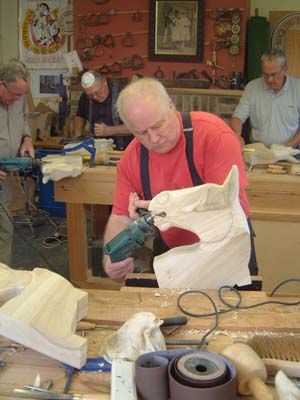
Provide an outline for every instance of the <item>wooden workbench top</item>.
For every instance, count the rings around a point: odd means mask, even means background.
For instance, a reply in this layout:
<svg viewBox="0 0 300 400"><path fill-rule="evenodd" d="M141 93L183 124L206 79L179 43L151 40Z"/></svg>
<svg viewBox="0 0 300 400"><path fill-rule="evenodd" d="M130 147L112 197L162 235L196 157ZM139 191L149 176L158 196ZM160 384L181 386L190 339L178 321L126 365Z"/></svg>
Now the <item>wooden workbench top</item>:
<svg viewBox="0 0 300 400"><path fill-rule="evenodd" d="M248 173L249 184L246 190L250 206L250 216L254 219L261 220L299 222L300 220L300 176L288 175L278 175L267 173L266 169L254 169Z"/></svg>
<svg viewBox="0 0 300 400"><path fill-rule="evenodd" d="M145 311L151 311L159 317L168 317L180 314L176 304L176 300L180 291L167 289L131 288L124 287L119 291L86 290L89 295L89 303L88 320L111 325L124 322L136 312ZM280 333L300 332L299 306L266 305L260 308L236 311L220 316L218 335L212 337L210 351L217 351L214 342L219 336L222 331L228 335L228 331L234 332L236 336L241 332L250 331L269 331ZM52 390L61 392L65 381L65 374L61 363L48 357L29 349L15 353L2 355L8 364L0 371L0 400L10 400L14 398L3 395L15 388L20 388L24 385L32 384L38 373L43 384L49 377L55 381ZM204 330L213 325L213 317L207 318L189 318L187 325L171 333L171 339L199 339L203 334ZM103 329L88 331L86 335L88 339L88 357L96 357L103 341L113 330ZM95 387L91 383L95 377L95 373L88 373L91 380L89 383L83 382L84 376L77 373L73 378L70 389L70 393L86 393L95 391ZM204 313L211 311L211 307L203 297L194 298L189 297L185 303L192 312ZM263 292L242 292L242 305L248 305L267 300L267 295ZM219 308L226 308L217 298L217 291L205 291L216 301ZM235 299L233 293L228 292L223 294L227 301L234 303ZM282 301L299 301L300 297L277 297ZM110 378L108 373L102 373L99 378L109 384ZM0 346L9 343L7 339L0 337ZM107 386L102 385L101 390L107 391ZM99 384L96 390L99 392Z"/></svg>
<svg viewBox="0 0 300 400"><path fill-rule="evenodd" d="M177 297L183 290L174 289L136 288L124 287L119 291L105 291L90 289L86 290L89 295L89 309L87 319L101 324L112 323L119 324L125 321L140 310L152 312L161 318L181 314L177 306ZM219 329L235 331L255 331L296 332L300 333L300 305L296 306L287 306L272 304L246 310L240 310L227 313L220 316ZM274 297L270 298L265 292L255 291L241 291L242 299L242 305L250 305L272 300L277 300L291 302L300 301L300 292L298 297ZM211 304L204 297L197 294L186 297L183 303L192 313L209 313L213 312ZM192 329L205 330L211 326L215 317L199 318L190 317L188 325L180 328L181 330ZM236 304L237 298L234 292L224 291L224 298L231 304ZM216 291L204 291L210 295L220 309L228 308L221 304Z"/></svg>
<svg viewBox="0 0 300 400"><path fill-rule="evenodd" d="M247 173L249 184L246 190L250 206L250 215L253 219L264 220L285 221L300 222L300 176L267 174L266 170L260 169L255 169ZM68 178L55 182L55 200L70 203L105 204L105 205L112 204L115 189L116 175L116 167L112 166L97 166L93 168L84 167L81 175L76 178Z"/></svg>

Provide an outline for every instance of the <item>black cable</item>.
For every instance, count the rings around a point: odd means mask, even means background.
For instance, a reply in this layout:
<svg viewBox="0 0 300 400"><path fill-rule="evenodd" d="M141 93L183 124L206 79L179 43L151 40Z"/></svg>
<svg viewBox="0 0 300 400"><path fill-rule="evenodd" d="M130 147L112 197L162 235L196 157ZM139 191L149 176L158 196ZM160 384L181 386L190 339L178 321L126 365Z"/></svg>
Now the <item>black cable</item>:
<svg viewBox="0 0 300 400"><path fill-rule="evenodd" d="M177 306L183 314L193 317L198 317L198 318L215 316L215 323L211 329L205 334L199 342L198 347L202 347L205 343L205 339L216 329L218 328L219 316L220 315L236 310L250 309L269 304L276 304L288 306L295 306L300 305L300 301L290 302L281 301L275 300L270 300L255 304L246 306L241 305L242 301L242 297L240 292L235 288L227 285L223 285L218 290L218 297L221 302L228 308L223 310L218 310L216 304L210 295L204 292L199 290L189 290L182 293L177 297ZM192 293L197 294L203 295L209 300L213 307L214 311L213 313L194 313L189 311L182 306L181 301L184 297ZM223 298L222 291L226 289L235 293L237 297L237 301L236 304L231 304ZM300 279L292 278L293 279L288 279L281 282L273 289L269 296L272 297L277 290L286 283L295 282L300 282ZM191 344L196 344L191 341L187 341L186 345ZM186 343L183 339L182 343Z"/></svg>
<svg viewBox="0 0 300 400"><path fill-rule="evenodd" d="M212 305L214 309L215 321L214 325L206 332L200 341L198 348L199 346L199 348L203 347L206 343L205 339L208 336L216 329L217 329L219 322L219 315L216 304L215 303L211 297L206 293L202 291L190 291L190 293L192 292L201 294L203 295L209 300ZM177 300L180 300L180 296L182 296L182 294L181 294Z"/></svg>

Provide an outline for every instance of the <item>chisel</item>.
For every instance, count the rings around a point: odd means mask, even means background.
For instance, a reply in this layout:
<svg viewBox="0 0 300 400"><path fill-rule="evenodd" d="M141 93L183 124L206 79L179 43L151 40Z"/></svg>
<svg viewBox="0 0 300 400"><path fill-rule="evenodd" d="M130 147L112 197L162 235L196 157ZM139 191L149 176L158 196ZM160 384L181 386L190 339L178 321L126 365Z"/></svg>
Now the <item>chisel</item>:
<svg viewBox="0 0 300 400"><path fill-rule="evenodd" d="M98 324L86 321L79 321L76 329L79 331L85 330L102 329L119 329L121 326L121 324L116 325L112 325ZM163 321L163 325L162 323L161 327L174 326L179 326L187 324L187 317L185 316L177 316L175 317L161 318Z"/></svg>

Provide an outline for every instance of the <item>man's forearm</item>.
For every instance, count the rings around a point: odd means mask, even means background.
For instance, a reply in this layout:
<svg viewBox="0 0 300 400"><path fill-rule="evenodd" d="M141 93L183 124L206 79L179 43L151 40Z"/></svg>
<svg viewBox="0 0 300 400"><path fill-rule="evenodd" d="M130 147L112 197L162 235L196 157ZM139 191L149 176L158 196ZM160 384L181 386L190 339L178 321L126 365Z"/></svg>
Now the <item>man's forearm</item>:
<svg viewBox="0 0 300 400"><path fill-rule="evenodd" d="M131 220L128 216L124 215L120 215L112 214L110 216L105 230L104 237L103 242L104 240L104 245L107 243L130 224Z"/></svg>
<svg viewBox="0 0 300 400"><path fill-rule="evenodd" d="M298 146L300 143L300 130L298 130L291 139L283 143L286 146L291 147Z"/></svg>
<svg viewBox="0 0 300 400"><path fill-rule="evenodd" d="M241 135L242 135L242 129L243 123L240 119L236 117L232 117L229 123L229 125L231 128L237 135L243 146L244 143L244 140Z"/></svg>
<svg viewBox="0 0 300 400"><path fill-rule="evenodd" d="M126 135L130 135L131 133L126 126L126 125L122 124L124 125L108 126L108 128L107 126L109 135L114 136Z"/></svg>
<svg viewBox="0 0 300 400"><path fill-rule="evenodd" d="M86 120L81 117L80 117L76 115L74 118L74 132L75 136L79 136L82 135L86 122Z"/></svg>
<svg viewBox="0 0 300 400"><path fill-rule="evenodd" d="M107 275L111 278L116 280L120 282L124 281L128 272L133 272L134 268L134 261L132 257L123 260L119 262L112 263L110 256L104 254L103 257L102 264ZM108 243L112 239L119 233L127 227L131 221L131 219L125 215L119 216L111 213L105 232L104 237L104 245Z"/></svg>
<svg viewBox="0 0 300 400"><path fill-rule="evenodd" d="M131 134L126 126L124 125L109 126L103 123L95 123L94 127L95 135L104 137L107 136L116 136L129 135Z"/></svg>
<svg viewBox="0 0 300 400"><path fill-rule="evenodd" d="M230 126L233 131L240 136L241 136L242 132L242 127L243 123L242 122L239 118L235 117L232 117L229 123Z"/></svg>

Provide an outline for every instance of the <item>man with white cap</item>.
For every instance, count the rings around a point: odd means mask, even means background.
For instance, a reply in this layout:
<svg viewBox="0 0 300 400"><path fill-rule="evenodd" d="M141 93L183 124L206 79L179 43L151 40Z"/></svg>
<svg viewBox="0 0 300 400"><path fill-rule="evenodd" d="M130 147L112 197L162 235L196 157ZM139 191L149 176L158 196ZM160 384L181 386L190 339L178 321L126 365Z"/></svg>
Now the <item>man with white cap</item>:
<svg viewBox="0 0 300 400"><path fill-rule="evenodd" d="M116 111L115 106L119 93L123 89L123 85L113 82L109 79L104 77L97 71L90 70L83 74L81 80L81 85L84 91L80 97L77 112L74 118L74 124L75 136L82 135L87 120L89 123L89 130L91 135L99 136L113 139L117 149L124 150L133 138L127 127L121 121Z"/></svg>

